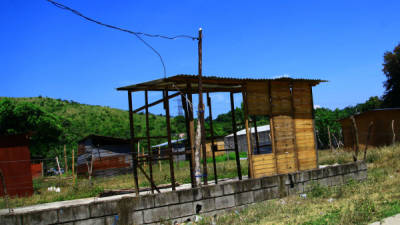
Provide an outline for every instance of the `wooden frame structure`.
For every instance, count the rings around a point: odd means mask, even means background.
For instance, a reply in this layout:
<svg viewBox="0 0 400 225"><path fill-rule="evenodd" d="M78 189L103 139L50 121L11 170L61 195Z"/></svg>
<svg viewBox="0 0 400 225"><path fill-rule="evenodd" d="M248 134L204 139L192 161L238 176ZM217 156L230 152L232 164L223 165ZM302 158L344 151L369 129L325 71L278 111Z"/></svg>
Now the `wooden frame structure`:
<svg viewBox="0 0 400 225"><path fill-rule="evenodd" d="M200 84L198 75L178 75L174 76L133 85L117 88L118 91L128 91L130 127L133 169L136 193L139 194L137 168L141 171L150 182L152 192L158 189L153 180L151 161L161 159L169 160L172 190L175 190L174 164L172 158L173 154L185 154L190 155L189 165L192 187L195 187L194 156L194 137L195 139L193 108L192 102L193 94L199 94L199 91L207 93L207 105L209 109L210 127L212 128L211 98L208 93L219 92L230 92L231 109L234 113L234 94L242 94L244 106L244 118L248 150L249 178L259 177L283 173L288 173L300 170L312 169L317 167L317 156L314 130L312 88L324 80L283 78L271 79L249 79L226 78L210 76L202 76ZM171 147L171 134L170 123L169 100L180 95L184 110L187 136L186 151L181 153L173 153ZM249 121L248 117L266 114L270 119L272 150L272 154L257 154L252 146ZM149 131L149 107L163 103L166 115L166 128L167 135L162 137L151 137ZM149 147L151 138L166 138L168 142L168 157L155 157L149 148L147 155L139 156L135 150L135 144L139 140L146 139ZM235 114L232 112L232 128L234 136L234 149L227 149L219 150L213 145L213 170L216 184L218 180L214 152L219 151L235 151L238 178L242 179L240 160L236 134L237 128ZM146 127L146 137L135 137L133 114L145 109ZM145 105L135 110L132 107L132 92L145 91ZM148 102L148 91L163 92L163 98L152 103ZM203 159L203 182L207 185L207 169L206 160ZM139 163L145 161L149 162L149 176L144 170ZM210 134L212 146L214 143L214 135L211 128ZM204 148L204 134L201 142ZM204 158L207 154L202 154Z"/></svg>

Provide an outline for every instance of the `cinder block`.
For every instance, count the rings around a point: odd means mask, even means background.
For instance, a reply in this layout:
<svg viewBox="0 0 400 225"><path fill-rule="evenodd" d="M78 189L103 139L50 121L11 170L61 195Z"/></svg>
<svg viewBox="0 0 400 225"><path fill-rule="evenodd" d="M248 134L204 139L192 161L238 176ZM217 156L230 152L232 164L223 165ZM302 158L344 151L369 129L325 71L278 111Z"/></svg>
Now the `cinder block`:
<svg viewBox="0 0 400 225"><path fill-rule="evenodd" d="M180 190L176 192L178 194L179 202L181 203L190 202L194 200L194 196L193 189L187 189L183 190Z"/></svg>
<svg viewBox="0 0 400 225"><path fill-rule="evenodd" d="M227 195L229 196L224 196L215 198L215 205L216 209L221 209L233 207L235 206L235 199L234 195Z"/></svg>
<svg viewBox="0 0 400 225"><path fill-rule="evenodd" d="M109 216L106 216L105 219L105 225L117 225L119 220L119 216L117 215L113 215Z"/></svg>
<svg viewBox="0 0 400 225"><path fill-rule="evenodd" d="M83 206L69 207L63 207L58 210L58 217L59 222L65 222L79 220L90 218L89 207L86 205L81 205Z"/></svg>
<svg viewBox="0 0 400 225"><path fill-rule="evenodd" d="M246 179L248 180L243 180L242 183L242 188L243 190L241 191L247 191L256 190L261 188L261 180L259 179Z"/></svg>
<svg viewBox="0 0 400 225"><path fill-rule="evenodd" d="M331 166L329 167L328 168L329 172L329 176L336 176L340 175L339 170L339 168L335 166Z"/></svg>
<svg viewBox="0 0 400 225"><path fill-rule="evenodd" d="M0 216L0 225L22 225L22 219L21 215L4 215Z"/></svg>
<svg viewBox="0 0 400 225"><path fill-rule="evenodd" d="M194 200L201 200L203 198L201 189L199 188L194 188L193 190L192 188L193 196Z"/></svg>
<svg viewBox="0 0 400 225"><path fill-rule="evenodd" d="M357 165L358 167L358 171L368 170L367 169L367 164L366 163L362 161L363 162L359 162Z"/></svg>
<svg viewBox="0 0 400 225"><path fill-rule="evenodd" d="M164 193L160 193L156 195L155 196L155 207L162 206L170 205L171 204L175 204L179 203L179 198L177 193L175 192L166 192Z"/></svg>
<svg viewBox="0 0 400 225"><path fill-rule="evenodd" d="M207 199L199 201L193 202L193 210L195 214L197 214L207 212L214 210L215 210L216 206L215 205L215 199L213 198L209 199Z"/></svg>
<svg viewBox="0 0 400 225"><path fill-rule="evenodd" d="M116 214L118 213L117 201L105 201L103 202L96 202L89 205L90 217L97 217Z"/></svg>
<svg viewBox="0 0 400 225"><path fill-rule="evenodd" d="M320 179L317 181L320 185L327 186L331 186L331 183L329 178L322 178L324 179Z"/></svg>
<svg viewBox="0 0 400 225"><path fill-rule="evenodd" d="M264 201L269 199L268 197L269 191L268 193L268 189L259 189L261 190L257 190L253 191L253 197L255 202L257 202Z"/></svg>
<svg viewBox="0 0 400 225"><path fill-rule="evenodd" d="M194 214L193 207L193 203L191 202L189 203L188 203L173 205L169 206L169 218L177 218L192 215Z"/></svg>
<svg viewBox="0 0 400 225"><path fill-rule="evenodd" d="M151 209L145 210L143 211L144 215L144 223L151 223L158 222L162 220L168 220L169 218L169 213L168 206L164 206L166 207L162 207Z"/></svg>
<svg viewBox="0 0 400 225"><path fill-rule="evenodd" d="M210 186L205 186L201 188L202 195L203 199L206 198L214 197L218 197L223 195L223 190L222 185L212 185Z"/></svg>
<svg viewBox="0 0 400 225"><path fill-rule="evenodd" d="M235 196L235 205L238 206L248 204L254 202L253 193L254 192L250 191L248 192L244 192L233 195Z"/></svg>
<svg viewBox="0 0 400 225"><path fill-rule="evenodd" d="M89 225L87 224L94 225L105 225L105 217L100 217L102 218L95 218L84 220L76 221L75 220L74 225Z"/></svg>
<svg viewBox="0 0 400 225"><path fill-rule="evenodd" d="M323 178L323 174L321 170L322 169L314 169L316 170L312 170L311 173L311 179L314 180L322 179Z"/></svg>
<svg viewBox="0 0 400 225"><path fill-rule="evenodd" d="M265 188L277 186L279 185L279 181L278 176L269 176L271 177L267 177L261 178L261 184L262 188Z"/></svg>
<svg viewBox="0 0 400 225"><path fill-rule="evenodd" d="M56 223L58 222L57 209L53 209L55 210L38 211L25 214L22 217L22 223L25 224L33 225L50 224Z"/></svg>
<svg viewBox="0 0 400 225"><path fill-rule="evenodd" d="M303 183L303 188L304 192L307 192L311 190L312 189L312 185L314 181L315 182L317 181L309 180L311 181L307 181Z"/></svg>
<svg viewBox="0 0 400 225"><path fill-rule="evenodd" d="M332 186L336 186L344 184L343 183L343 177L339 175L337 176L330 177L330 180L332 181L330 181Z"/></svg>
<svg viewBox="0 0 400 225"><path fill-rule="evenodd" d="M223 191L224 195L236 193L238 193L242 191L242 185L240 181L236 181L234 182L223 184L222 183Z"/></svg>
<svg viewBox="0 0 400 225"><path fill-rule="evenodd" d="M347 183L351 181L351 180L355 181L356 179L355 174L353 173L348 173L343 175L343 179L344 183Z"/></svg>
<svg viewBox="0 0 400 225"><path fill-rule="evenodd" d="M302 171L304 172L300 172L299 175L299 180L297 181L302 182L309 181L311 178L311 171Z"/></svg>
<svg viewBox="0 0 400 225"><path fill-rule="evenodd" d="M350 172L354 172L353 173L358 171L358 168L357 163L353 163L349 165L350 171Z"/></svg>

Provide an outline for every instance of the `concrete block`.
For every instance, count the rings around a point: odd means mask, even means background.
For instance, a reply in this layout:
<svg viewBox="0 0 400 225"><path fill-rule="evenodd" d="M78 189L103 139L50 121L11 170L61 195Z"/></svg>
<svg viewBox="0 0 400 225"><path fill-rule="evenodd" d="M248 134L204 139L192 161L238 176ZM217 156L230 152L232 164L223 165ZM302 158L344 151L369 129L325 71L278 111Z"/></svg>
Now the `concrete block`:
<svg viewBox="0 0 400 225"><path fill-rule="evenodd" d="M261 188L261 180L259 179L246 179L248 180L243 180L242 183L242 188L243 190L241 191L247 191L256 190Z"/></svg>
<svg viewBox="0 0 400 225"><path fill-rule="evenodd" d="M75 220L74 225L105 225L105 217L100 217L102 218L95 218L84 220L76 221Z"/></svg>
<svg viewBox="0 0 400 225"><path fill-rule="evenodd" d="M166 207L161 207L157 208L149 209L143 211L144 215L143 217L144 219L144 223L151 223L158 222L162 220L168 220L169 218L169 213L168 206L164 206Z"/></svg>
<svg viewBox="0 0 400 225"><path fill-rule="evenodd" d="M323 174L321 170L322 169L314 169L316 170L312 170L311 173L311 179L314 180L322 179L323 178Z"/></svg>
<svg viewBox="0 0 400 225"><path fill-rule="evenodd" d="M350 182L351 180L355 181L356 179L356 177L354 173L346 173L348 174L344 174L343 177L343 182L346 183Z"/></svg>
<svg viewBox="0 0 400 225"><path fill-rule="evenodd" d="M233 181L235 182L225 183L227 184L222 184L223 190L224 195L237 193L242 191L242 185L240 181Z"/></svg>
<svg viewBox="0 0 400 225"><path fill-rule="evenodd" d="M193 203L191 202L189 203L188 203L173 205L169 206L169 218L177 218L191 215L195 214L193 208Z"/></svg>
<svg viewBox="0 0 400 225"><path fill-rule="evenodd" d="M269 199L268 196L269 190L267 189L259 189L261 190L257 190L253 191L253 197L255 202L257 202L264 201Z"/></svg>
<svg viewBox="0 0 400 225"><path fill-rule="evenodd" d="M175 192L167 192L163 193L160 193L155 195L155 207L161 206L172 205L170 204L175 204L179 203L179 198L177 193Z"/></svg>
<svg viewBox="0 0 400 225"><path fill-rule="evenodd" d="M324 179L319 179L317 182L321 185L329 187L330 185L331 187L331 182L329 178L322 178Z"/></svg>
<svg viewBox="0 0 400 225"><path fill-rule="evenodd" d="M221 209L233 207L235 206L235 199L234 195L227 195L229 196L224 196L215 198L215 205L216 209Z"/></svg>
<svg viewBox="0 0 400 225"><path fill-rule="evenodd" d="M353 163L349 165L350 171L351 172L353 173L358 171L358 168L357 163Z"/></svg>
<svg viewBox="0 0 400 225"><path fill-rule="evenodd" d="M265 188L277 186L279 185L279 181L278 176L269 176L271 177L267 177L261 178L261 184L262 188Z"/></svg>
<svg viewBox="0 0 400 225"><path fill-rule="evenodd" d="M179 202L181 203L190 202L194 200L194 196L193 189L187 189L183 190L180 190L176 192L178 194Z"/></svg>
<svg viewBox="0 0 400 225"><path fill-rule="evenodd" d="M22 219L21 215L4 215L0 216L0 225L22 225Z"/></svg>
<svg viewBox="0 0 400 225"><path fill-rule="evenodd" d="M358 166L358 171L368 170L367 169L367 164L364 162L360 162L356 165Z"/></svg>
<svg viewBox="0 0 400 225"><path fill-rule="evenodd" d="M193 212L196 214L201 214L205 212L209 212L210 211L215 210L216 206L215 205L215 199L213 198L209 199L207 199L199 201L193 202Z"/></svg>
<svg viewBox="0 0 400 225"><path fill-rule="evenodd" d="M317 181L309 180L311 181L307 181L303 183L303 188L304 192L307 192L311 190L312 189L312 185L314 181L315 182Z"/></svg>
<svg viewBox="0 0 400 225"><path fill-rule="evenodd" d="M25 214L22 217L22 223L25 224L33 225L50 224L56 223L58 222L57 209L52 209L54 210L38 211L37 211Z"/></svg>
<svg viewBox="0 0 400 225"><path fill-rule="evenodd" d="M248 204L254 202L253 192L251 191L247 192L244 192L235 194L235 205L238 206Z"/></svg>
<svg viewBox="0 0 400 225"><path fill-rule="evenodd" d="M299 172L298 178L299 176L298 182L303 182L307 181L311 179L311 171L302 171L304 172Z"/></svg>
<svg viewBox="0 0 400 225"><path fill-rule="evenodd" d="M106 216L105 219L105 225L117 225L119 220L119 216L117 215L114 215L110 216Z"/></svg>
<svg viewBox="0 0 400 225"><path fill-rule="evenodd" d="M345 164L341 166L342 172L343 174L347 174L351 173L350 168L350 164Z"/></svg>
<svg viewBox="0 0 400 225"><path fill-rule="evenodd" d="M86 205L80 205L82 206L70 207L63 207L58 210L58 221L61 222L65 222L79 220L90 218L90 216L89 207Z"/></svg>
<svg viewBox="0 0 400 225"><path fill-rule="evenodd" d="M222 185L213 185L209 186L205 186L201 188L202 195L203 199L205 198L218 197L223 195L223 190Z"/></svg>
<svg viewBox="0 0 400 225"><path fill-rule="evenodd" d="M89 205L90 217L97 217L116 214L118 213L117 201L106 201L104 202L96 202Z"/></svg>
<svg viewBox="0 0 400 225"><path fill-rule="evenodd" d="M203 198L201 189L199 188L194 188L193 190L192 188L193 196L194 200L201 200Z"/></svg>
<svg viewBox="0 0 400 225"><path fill-rule="evenodd" d="M332 177L332 176L336 176L340 175L339 168L336 166L332 166L328 167L329 172L329 176Z"/></svg>
<svg viewBox="0 0 400 225"><path fill-rule="evenodd" d="M332 186L336 186L344 184L343 183L343 177L340 175L336 176L334 176L329 178Z"/></svg>

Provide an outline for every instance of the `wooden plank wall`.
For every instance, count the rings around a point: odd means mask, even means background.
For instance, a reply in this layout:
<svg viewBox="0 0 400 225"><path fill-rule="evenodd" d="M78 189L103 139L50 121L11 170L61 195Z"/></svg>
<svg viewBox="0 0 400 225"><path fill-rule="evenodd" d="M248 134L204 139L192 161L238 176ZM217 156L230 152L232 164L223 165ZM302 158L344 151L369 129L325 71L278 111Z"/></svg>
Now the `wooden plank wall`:
<svg viewBox="0 0 400 225"><path fill-rule="evenodd" d="M299 166L299 170L304 170L313 169L317 167L316 143L315 143L313 122L312 109L313 111L311 88L312 88L309 84L305 83L294 83L292 89L294 112L296 143L298 158Z"/></svg>
<svg viewBox="0 0 400 225"><path fill-rule="evenodd" d="M274 152L272 154L254 155L250 155L254 169L254 177L259 177L277 174L294 172L298 170L304 170L316 168L317 164L312 111L313 111L311 86L307 83L297 83L292 84L285 81L273 81L270 86L271 90L268 90L269 86L268 83L247 83L248 107L249 115L269 115L271 123L271 131L273 138L272 143Z"/></svg>

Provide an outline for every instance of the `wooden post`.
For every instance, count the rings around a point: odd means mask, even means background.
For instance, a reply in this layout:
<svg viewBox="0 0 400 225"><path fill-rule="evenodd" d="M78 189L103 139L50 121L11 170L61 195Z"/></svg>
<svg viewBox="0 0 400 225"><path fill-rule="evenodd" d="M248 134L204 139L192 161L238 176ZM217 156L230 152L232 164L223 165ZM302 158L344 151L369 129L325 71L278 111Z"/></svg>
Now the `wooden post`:
<svg viewBox="0 0 400 225"><path fill-rule="evenodd" d="M134 154L134 146L135 142L134 137L135 139L134 130L134 125L132 107L132 95L131 91L128 91L128 99L129 111L130 139L130 143L132 162L132 168L134 180L135 190L136 196L139 196L138 176L137 171L137 163L138 165L137 155Z"/></svg>
<svg viewBox="0 0 400 225"><path fill-rule="evenodd" d="M275 128L273 118L273 113L272 109L273 105L272 103L271 88L271 81L268 81L269 102L270 106L270 110L269 114L270 120L270 128L271 140L272 150L274 155L275 169L275 173L278 174L278 167L276 149L276 144L274 135L275 131Z"/></svg>
<svg viewBox="0 0 400 225"><path fill-rule="evenodd" d="M181 96L182 105L184 109L185 116L185 120L187 140L187 145L191 151L191 153L189 156L189 163L191 180L191 184L192 188L196 186L195 181L193 165L193 155L194 157L193 150L193 143L192 128L191 124L193 124L192 121L192 117L193 113L191 105L192 104L190 101L189 105L188 103L184 93ZM188 92L189 92L191 86L189 82L187 85ZM190 93L190 97L188 93L187 97L191 100L191 95ZM186 147L185 150L186 152Z"/></svg>
<svg viewBox="0 0 400 225"><path fill-rule="evenodd" d="M65 171L63 172L67 173L68 169L67 156L66 150L66 146L64 143L64 162L65 166L64 164L65 168Z"/></svg>
<svg viewBox="0 0 400 225"><path fill-rule="evenodd" d="M207 92L207 103L209 111L209 117L210 123L209 121L210 127L211 142L210 149L212 153L213 163L213 168L215 184L219 183L218 182L217 169L216 164L215 153L216 147L214 141L213 123L212 111L211 100L211 99L209 95L209 92Z"/></svg>
<svg viewBox="0 0 400 225"><path fill-rule="evenodd" d="M159 169L160 173L162 170L162 168L161 161L162 160L158 159ZM159 158L161 154L161 148L159 145L158 152Z"/></svg>
<svg viewBox="0 0 400 225"><path fill-rule="evenodd" d="M41 164L41 176L44 177L44 168L43 161L39 164Z"/></svg>
<svg viewBox="0 0 400 225"><path fill-rule="evenodd" d="M72 169L73 183L75 186L75 162L74 153L74 149L72 149Z"/></svg>
<svg viewBox="0 0 400 225"><path fill-rule="evenodd" d="M237 172L238 174L239 180L242 180L242 175L240 163L240 159L238 147L237 138L237 132L235 115L234 98L234 93L232 92L230 92L231 113L232 119L232 124L234 140L235 155L237 168Z"/></svg>
<svg viewBox="0 0 400 225"><path fill-rule="evenodd" d="M9 203L9 198L6 185L5 178L3 173L1 169L0 170L0 176L3 189L5 202L6 202L6 208L10 209L9 210L9 212L10 214L13 210L10 208Z"/></svg>
<svg viewBox="0 0 400 225"><path fill-rule="evenodd" d="M251 137L251 130L249 131L248 111L247 97L247 93L244 88L242 91L243 102L244 108L244 115L246 134L247 145L248 165L248 178L253 178L254 176L253 166L252 157L253 156L252 149L252 145L250 135ZM256 138L256 142L257 144L257 140Z"/></svg>
<svg viewBox="0 0 400 225"><path fill-rule="evenodd" d="M352 115L350 118L352 121L354 133L352 134L354 134L355 142L355 153L353 153L353 160L356 161L357 161L358 154L359 148L359 141L358 130L354 116Z"/></svg>
<svg viewBox="0 0 400 225"><path fill-rule="evenodd" d="M59 176L61 179L61 171L59 162L58 157L57 155L56 157L56 161L58 168Z"/></svg>
<svg viewBox="0 0 400 225"><path fill-rule="evenodd" d="M166 123L167 131L168 149L169 156L170 172L170 177L171 181L172 189L174 192L176 190L175 185L174 165L173 160L173 153L171 137L170 117L169 105L168 92L166 89L164 92L164 104L166 115Z"/></svg>
<svg viewBox="0 0 400 225"><path fill-rule="evenodd" d="M152 182L154 182L153 178L153 174L152 167L153 156L151 148L150 135L149 114L148 105L148 92L149 91L145 90L145 112L146 128L147 146L148 154L148 158L150 177L149 177ZM155 187L151 186L151 193L154 194L154 188Z"/></svg>
<svg viewBox="0 0 400 225"><path fill-rule="evenodd" d="M331 139L331 137L330 128L328 124L327 129L329 141L330 151L333 152L333 149Z"/></svg>
<svg viewBox="0 0 400 225"><path fill-rule="evenodd" d="M373 125L373 121L371 121L368 128L368 132L367 136L366 143L364 151L364 156L363 160L365 161L366 160L367 152L368 145L369 143L370 135Z"/></svg>
<svg viewBox="0 0 400 225"><path fill-rule="evenodd" d="M257 154L260 154L260 150L259 141L258 132L257 125L256 116L253 116L253 120L255 135L256 146ZM250 137L251 135L251 130L250 132Z"/></svg>
<svg viewBox="0 0 400 225"><path fill-rule="evenodd" d="M394 145L396 141L396 136L395 132L394 123L396 121L392 120L392 124L391 122L393 136L392 143Z"/></svg>
<svg viewBox="0 0 400 225"><path fill-rule="evenodd" d="M200 154L198 154L201 148L203 156L203 170L202 175L199 169L199 165L195 165L196 169L196 178L203 177L203 181L204 185L208 185L207 172L207 166L206 153L205 138L204 115L204 110L205 108L203 103L202 80L202 30L200 27L199 31L198 42L198 92L199 96L198 113L198 125L201 127L197 129L196 138L196 152L195 156L196 158L195 162L196 164L200 162ZM199 179L196 179L197 185L199 185Z"/></svg>

